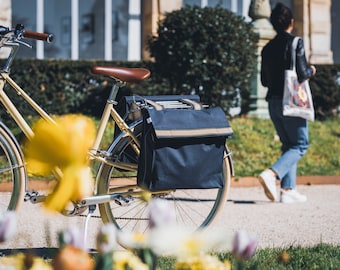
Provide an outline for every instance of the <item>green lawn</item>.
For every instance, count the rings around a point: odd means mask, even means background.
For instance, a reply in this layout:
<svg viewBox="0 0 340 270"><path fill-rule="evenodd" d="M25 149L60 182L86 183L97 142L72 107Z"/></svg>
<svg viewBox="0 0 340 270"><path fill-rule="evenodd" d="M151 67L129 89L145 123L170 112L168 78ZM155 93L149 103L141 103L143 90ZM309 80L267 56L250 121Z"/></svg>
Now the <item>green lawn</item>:
<svg viewBox="0 0 340 270"><path fill-rule="evenodd" d="M271 121L262 119L248 118L235 118L230 121L232 127L234 131L233 137L227 142L229 147L232 151L236 177L251 176L256 176L264 169L270 166L280 155L280 144ZM300 160L298 170L298 175L340 175L340 118L334 118L334 119L321 122L319 121L309 122L310 147L306 155Z"/></svg>
<svg viewBox="0 0 340 270"><path fill-rule="evenodd" d="M233 264L233 270L249 269L256 270L282 270L286 269L293 270L311 270L315 269L324 270L340 270L340 247L324 244L320 244L313 247L296 247L278 248L257 250L254 256L250 260L242 262L238 267L236 266L237 262L230 253L218 254L218 257L222 260L227 259ZM158 265L161 270L169 270L174 269L173 267L174 259L168 258L160 258Z"/></svg>

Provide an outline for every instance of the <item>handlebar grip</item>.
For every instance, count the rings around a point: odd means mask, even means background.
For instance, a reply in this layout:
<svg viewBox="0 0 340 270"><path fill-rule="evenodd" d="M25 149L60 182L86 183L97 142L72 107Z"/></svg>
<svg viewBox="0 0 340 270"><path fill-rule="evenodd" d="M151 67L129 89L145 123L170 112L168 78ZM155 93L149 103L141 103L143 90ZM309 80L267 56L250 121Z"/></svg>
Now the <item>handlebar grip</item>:
<svg viewBox="0 0 340 270"><path fill-rule="evenodd" d="M26 38L37 40L41 40L50 43L53 41L54 37L54 35L52 34L43 33L35 32L27 30L24 30L23 33L23 37Z"/></svg>

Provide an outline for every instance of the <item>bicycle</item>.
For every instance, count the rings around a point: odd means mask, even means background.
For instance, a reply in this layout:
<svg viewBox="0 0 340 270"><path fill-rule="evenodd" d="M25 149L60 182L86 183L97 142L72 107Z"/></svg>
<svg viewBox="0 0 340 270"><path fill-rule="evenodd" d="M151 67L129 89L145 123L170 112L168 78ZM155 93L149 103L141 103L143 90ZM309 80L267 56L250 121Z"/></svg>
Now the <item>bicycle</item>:
<svg viewBox="0 0 340 270"><path fill-rule="evenodd" d="M136 178L141 134L142 130L142 120L138 119L129 124L119 114L115 108L117 104L115 100L118 92L126 83L143 81L150 76L150 71L143 68L130 68L99 66L93 66L92 74L110 77L113 81L113 85L105 106L98 126L96 139L92 148L89 152L89 157L91 161L100 163L95 178L95 189L92 196L76 202L72 202L72 209L65 210L63 214L70 216L80 215L88 210L87 218L91 216L97 205L104 224L111 221L118 229L145 231L148 227L147 204L141 197L144 191L136 185ZM195 229L205 227L212 223L224 206L227 199L233 168L231 153L226 144L223 165L225 183L223 188L211 190L171 190L151 193L152 197L169 201L175 209L178 223ZM0 121L0 186L8 185L7 192L2 192L0 210L16 210L24 199L33 203L43 202L46 196L27 189L29 179L25 167L25 160L19 143L8 127ZM28 139L34 136L32 129L23 116L17 109L5 92L4 87L6 83L37 112L45 121L54 121L10 76L10 68L18 50L21 45L30 46L23 39L39 40L49 42L53 41L53 36L49 34L34 32L27 30L21 25L17 25L14 29L0 27L0 47L7 47L11 49L5 64L0 73L0 102L8 112L23 133ZM100 148L104 132L110 120L115 123L120 132L113 140L107 149Z"/></svg>

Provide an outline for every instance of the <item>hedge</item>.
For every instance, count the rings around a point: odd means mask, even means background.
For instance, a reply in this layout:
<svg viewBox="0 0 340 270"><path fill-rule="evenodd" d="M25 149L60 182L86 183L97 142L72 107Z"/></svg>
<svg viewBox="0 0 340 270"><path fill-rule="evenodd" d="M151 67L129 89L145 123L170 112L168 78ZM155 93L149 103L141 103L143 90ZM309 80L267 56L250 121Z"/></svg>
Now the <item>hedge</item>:
<svg viewBox="0 0 340 270"><path fill-rule="evenodd" d="M154 71L154 64L151 62L116 62L94 61L50 60L17 59L13 64L11 71L11 77L35 100L45 109L52 114L81 113L92 116L97 116L101 114L105 102L112 85L112 79L91 74L91 67L95 65L100 65L130 67L142 67L150 69L153 75ZM310 83L313 93L317 119L325 119L338 113L338 108L340 104L340 85L339 80L340 65L317 65L317 76L311 79ZM135 94L143 96L148 95L160 95L168 93L170 88L168 81L151 75L151 77L142 83L131 83L124 88L120 95L128 95ZM16 93L9 91L9 85L6 85L5 90L12 97L17 108L28 118L35 115ZM0 116L2 121L8 122L8 116L5 110L0 110Z"/></svg>

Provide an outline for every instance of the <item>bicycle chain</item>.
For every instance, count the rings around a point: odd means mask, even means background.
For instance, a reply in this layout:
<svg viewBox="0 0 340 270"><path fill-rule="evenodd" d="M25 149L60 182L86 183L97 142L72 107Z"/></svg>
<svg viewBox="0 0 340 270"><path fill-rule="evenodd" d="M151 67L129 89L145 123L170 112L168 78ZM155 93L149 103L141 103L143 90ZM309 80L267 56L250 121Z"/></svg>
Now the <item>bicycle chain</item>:
<svg viewBox="0 0 340 270"><path fill-rule="evenodd" d="M115 220L135 220L135 218L115 218ZM101 216L97 215L91 215L91 217L96 218L101 218ZM138 220L144 220L146 221L150 219L145 218L141 218ZM80 215L77 216L83 217L87 217L87 215L82 214Z"/></svg>

